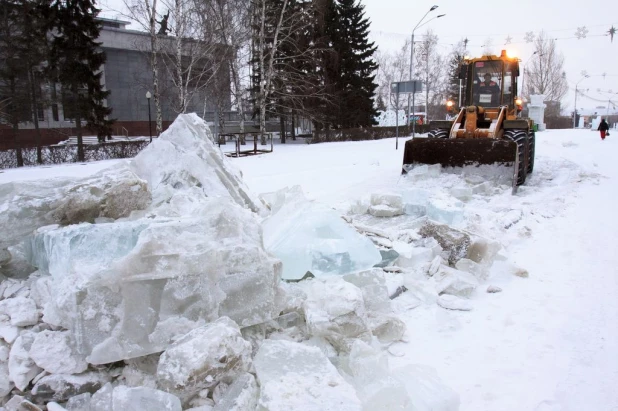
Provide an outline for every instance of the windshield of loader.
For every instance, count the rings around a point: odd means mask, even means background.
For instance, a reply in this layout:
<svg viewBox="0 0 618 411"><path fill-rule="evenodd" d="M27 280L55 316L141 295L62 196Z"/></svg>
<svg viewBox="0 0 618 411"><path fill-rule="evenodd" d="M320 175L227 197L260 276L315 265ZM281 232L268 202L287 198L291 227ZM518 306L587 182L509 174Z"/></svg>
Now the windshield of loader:
<svg viewBox="0 0 618 411"><path fill-rule="evenodd" d="M501 105L502 95L503 71L503 62L499 60L494 61L474 62L473 87L473 104L488 107L497 107Z"/></svg>

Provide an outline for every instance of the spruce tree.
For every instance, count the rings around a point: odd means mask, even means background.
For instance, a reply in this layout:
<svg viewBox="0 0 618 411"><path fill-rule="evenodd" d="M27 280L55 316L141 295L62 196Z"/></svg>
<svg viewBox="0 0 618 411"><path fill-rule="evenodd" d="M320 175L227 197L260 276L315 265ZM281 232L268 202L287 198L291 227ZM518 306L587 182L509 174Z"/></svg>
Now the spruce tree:
<svg viewBox="0 0 618 411"><path fill-rule="evenodd" d="M32 118L36 133L37 163L42 164L42 144L38 113L39 109L45 106L46 99L41 90L42 85L47 81L45 68L49 53L49 43L48 32L50 21L50 2L46 0L17 0L21 10L20 15L20 26L24 28L23 34L20 39L19 44L25 65L24 69L27 73L27 79Z"/></svg>
<svg viewBox="0 0 618 411"><path fill-rule="evenodd" d="M337 96L339 100L338 125L343 128L365 127L374 125L377 112L373 104L373 100L377 86L375 78L378 65L373 59L373 55L377 48L368 38L370 23L369 19L365 17L364 7L356 0L337 0L335 11L327 21L327 32L337 57L335 68L338 75L332 80L336 86Z"/></svg>
<svg viewBox="0 0 618 411"><path fill-rule="evenodd" d="M0 62L0 103L0 118L12 126L17 165L22 167L24 163L20 141L18 137L19 123L33 121L38 127L37 109L37 98L40 94L39 76L45 56L45 45L46 33L45 24L41 23L48 14L44 8L45 3L26 0L0 0ZM41 162L40 139L38 139L38 161Z"/></svg>
<svg viewBox="0 0 618 411"><path fill-rule="evenodd" d="M62 87L65 97L63 106L67 103L68 107L63 107L74 115L78 145L78 161L84 161L84 155L82 133L82 121L86 121L90 128L96 130L99 137L111 134L111 121L105 118L111 114L111 109L104 106L103 101L110 93L101 86L102 67L106 59L104 52L99 49L100 43L96 42L100 32L101 27L96 18L100 10L96 8L93 0L56 0L53 4L54 23L55 33L52 43L50 63Z"/></svg>
<svg viewBox="0 0 618 411"><path fill-rule="evenodd" d="M314 53L314 58L307 69L315 83L315 89L320 91L321 96L311 96L305 103L305 109L311 112L311 118L314 130L328 130L330 126L337 123L339 108L339 100L335 83L338 73L337 55L333 48L331 37L336 36L333 31L336 26L336 5L334 0L313 0L311 32L307 36L308 41L313 45Z"/></svg>

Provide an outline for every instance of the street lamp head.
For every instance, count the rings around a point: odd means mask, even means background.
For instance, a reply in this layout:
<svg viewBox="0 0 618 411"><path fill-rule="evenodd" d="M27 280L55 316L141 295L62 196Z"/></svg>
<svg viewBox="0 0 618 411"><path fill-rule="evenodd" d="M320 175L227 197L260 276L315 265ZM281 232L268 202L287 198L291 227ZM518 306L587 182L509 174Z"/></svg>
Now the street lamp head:
<svg viewBox="0 0 618 411"><path fill-rule="evenodd" d="M148 100L152 97L152 96L150 92L148 91L147 90L146 97Z"/></svg>
<svg viewBox="0 0 618 411"><path fill-rule="evenodd" d="M438 8L438 6L437 5L433 5L430 9L430 11L432 11Z"/></svg>
<svg viewBox="0 0 618 411"><path fill-rule="evenodd" d="M440 15L439 15L435 18L439 18L444 16L447 14L442 14Z"/></svg>

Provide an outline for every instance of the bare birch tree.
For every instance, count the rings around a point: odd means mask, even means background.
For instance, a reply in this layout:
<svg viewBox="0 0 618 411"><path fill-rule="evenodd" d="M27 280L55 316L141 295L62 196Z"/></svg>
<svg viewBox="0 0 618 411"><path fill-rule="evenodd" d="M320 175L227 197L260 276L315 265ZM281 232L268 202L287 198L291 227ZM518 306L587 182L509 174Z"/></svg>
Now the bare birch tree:
<svg viewBox="0 0 618 411"><path fill-rule="evenodd" d="M561 101L568 91L568 84L564 68L564 56L556 48L556 44L554 39L548 37L545 32L541 32L535 39L535 53L530 62L526 64L525 77L525 83L524 96L528 99L531 94L540 94L544 95L546 101Z"/></svg>
<svg viewBox="0 0 618 411"><path fill-rule="evenodd" d="M332 96L328 95L322 77L316 68L319 64L318 55L333 52L315 44L313 26L314 7L312 2L301 2L297 1L292 3L289 15L284 21L285 27L279 49L275 56L274 77L271 102L267 107L272 107L272 114L279 115L283 141L285 141L285 124L290 117L292 121L296 115L313 119L321 115L320 110L316 108L315 101L327 106L333 103Z"/></svg>
<svg viewBox="0 0 618 411"><path fill-rule="evenodd" d="M444 58L438 52L438 38L431 30L427 30L422 41L418 44L415 55L418 56L417 65L418 69L416 72L420 79L423 81L425 89L425 105L428 118L431 118L430 106L440 102L443 96L444 79Z"/></svg>
<svg viewBox="0 0 618 411"><path fill-rule="evenodd" d="M309 118L315 118L320 116L316 101L328 105L330 100L325 85L316 71L320 55L329 51L313 43L311 28L314 11L312 2L285 0L277 2L270 0L259 0L255 4L254 24L254 57L259 75L256 96L260 119L260 130L264 139L266 117L270 107L270 113L280 115L290 115L295 112Z"/></svg>
<svg viewBox="0 0 618 411"><path fill-rule="evenodd" d="M196 0L197 10L202 19L202 26L206 29L215 33L215 38L224 52L219 56L225 60L218 70L229 70L229 78L231 79L233 103L238 109L240 120L240 132L244 132L245 110L247 95L247 80L242 76L249 64L251 31L251 4L249 0Z"/></svg>
<svg viewBox="0 0 618 411"><path fill-rule="evenodd" d="M395 107L396 110L407 105L408 95L400 94L398 101L396 94L392 94L390 89L392 82L401 82L409 80L410 64L409 58L410 54L410 40L407 38L404 44L396 53L379 52L377 59L379 66L377 77L378 87L377 94L390 103L389 105Z"/></svg>
<svg viewBox="0 0 618 411"><path fill-rule="evenodd" d="M171 11L169 26L172 36L161 39L161 47L164 63L175 92L175 96L172 100L172 109L178 113L185 113L193 97L212 84L221 63L221 46L217 44L218 37L214 28L204 23L209 21L199 13L199 4L192 0L162 0L163 4Z"/></svg>
<svg viewBox="0 0 618 411"><path fill-rule="evenodd" d="M272 7L274 5L267 0L259 0L256 2L257 16L257 24L259 28L257 39L257 58L260 76L257 97L257 102L259 110L260 132L264 143L264 137L266 130L266 106L272 92L272 85L274 74L274 64L276 54L280 45L280 36L284 28L284 20L290 0L283 0L279 9ZM272 40L268 43L267 34L268 15L273 14L274 26L272 32Z"/></svg>
<svg viewBox="0 0 618 411"><path fill-rule="evenodd" d="M125 6L129 13L129 18L141 26L149 34L150 46L149 54L153 80L153 97L155 105L156 119L156 130L157 136L161 134L163 126L161 100L159 69L159 60L160 46L159 37L156 28L158 14L157 13L157 0L123 0Z"/></svg>

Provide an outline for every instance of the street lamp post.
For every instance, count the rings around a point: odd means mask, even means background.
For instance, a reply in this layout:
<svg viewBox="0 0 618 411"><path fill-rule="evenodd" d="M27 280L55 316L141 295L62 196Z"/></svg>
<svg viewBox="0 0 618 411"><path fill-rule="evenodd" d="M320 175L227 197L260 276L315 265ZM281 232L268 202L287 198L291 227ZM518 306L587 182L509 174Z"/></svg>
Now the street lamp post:
<svg viewBox="0 0 618 411"><path fill-rule="evenodd" d="M409 80L413 82L414 68L414 36L415 30L421 26L426 24L433 20L433 19L442 17L446 14L439 15L429 20L421 25L422 22L429 13L434 10L438 8L438 6L434 5L425 14L422 18L417 24L412 31L411 38L411 46L410 67L410 71ZM412 95L412 109L414 109L415 103L415 96L416 88L414 85ZM410 104L410 100L408 97L408 125L412 114ZM413 118L412 123L412 135L414 139L415 133L415 126L416 122Z"/></svg>
<svg viewBox="0 0 618 411"><path fill-rule="evenodd" d="M150 142L152 142L152 138L151 121L151 112L150 103L151 95L150 91L147 91L146 96L148 103L148 110L149 126Z"/></svg>
<svg viewBox="0 0 618 411"><path fill-rule="evenodd" d="M575 94L574 108L573 119L573 128L576 128L577 110L577 102L578 86L581 81L590 77L590 76L586 74L576 83Z"/></svg>
<svg viewBox="0 0 618 411"><path fill-rule="evenodd" d="M528 75L527 72L527 65L531 62L534 55L538 54L538 50L533 52L531 56L529 57L527 62L525 63L523 69L522 84L521 95L525 94L525 79L526 81ZM539 54L539 57L543 56L543 54Z"/></svg>

